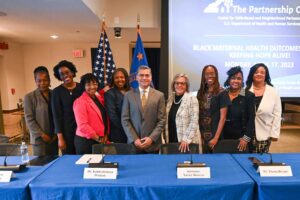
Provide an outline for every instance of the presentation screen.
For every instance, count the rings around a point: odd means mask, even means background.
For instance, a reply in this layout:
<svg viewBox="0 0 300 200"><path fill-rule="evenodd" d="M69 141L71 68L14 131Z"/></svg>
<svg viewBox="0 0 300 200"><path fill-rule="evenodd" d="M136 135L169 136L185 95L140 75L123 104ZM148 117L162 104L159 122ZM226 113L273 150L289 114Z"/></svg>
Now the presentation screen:
<svg viewBox="0 0 300 200"><path fill-rule="evenodd" d="M229 68L235 66L242 66L244 74L244 82L246 80L250 67L257 63L264 63L268 66L270 73L272 82L278 91L281 97L300 97L300 0L253 0L249 1L241 0L169 0L169 79L173 78L176 73L185 73L191 78L191 90L196 92L199 88L201 79L201 71L205 65L212 64L218 68L220 83L222 87L227 76L226 73Z"/></svg>

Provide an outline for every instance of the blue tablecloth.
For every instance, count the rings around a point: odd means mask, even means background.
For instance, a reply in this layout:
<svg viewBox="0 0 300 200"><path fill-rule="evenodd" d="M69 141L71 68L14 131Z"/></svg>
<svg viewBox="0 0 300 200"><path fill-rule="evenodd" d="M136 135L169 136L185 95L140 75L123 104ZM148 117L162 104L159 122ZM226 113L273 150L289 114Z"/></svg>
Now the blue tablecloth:
<svg viewBox="0 0 300 200"><path fill-rule="evenodd" d="M7 200L18 199L31 199L30 194L29 187L28 187L30 182L37 176L43 172L48 166L42 166L44 167L36 166L28 166L24 171L20 172L15 172L13 177L10 182L6 183L0 183L0 199L2 200L9 199ZM19 156L10 156L8 157L7 158L7 165L12 165L21 164L21 157ZM4 161L4 157L0 157L0 162L2 165ZM30 159L36 158L34 157L30 157Z"/></svg>
<svg viewBox="0 0 300 200"><path fill-rule="evenodd" d="M119 162L119 174L117 180L103 180L83 179L83 170L88 165L76 165L75 163L81 156L64 156L60 158L43 173L30 183L30 187L32 199L135 199L225 199L252 199L255 185L253 181L230 155L226 154L221 154L217 155L194 155L194 162L204 162L211 167L211 179L176 179L176 164L189 159L189 155L139 155L117 156L106 156L106 161Z"/></svg>
<svg viewBox="0 0 300 200"><path fill-rule="evenodd" d="M264 162L270 162L270 155L266 154L262 155L256 154L240 154L238 155L232 155L241 165L254 180L257 184L257 193L255 194L255 198L260 199L266 200L268 199L273 200L280 199L288 199L292 200L300 198L300 154L272 154L273 162L284 162L292 167L293 177L262 177L257 173L248 157L253 156Z"/></svg>

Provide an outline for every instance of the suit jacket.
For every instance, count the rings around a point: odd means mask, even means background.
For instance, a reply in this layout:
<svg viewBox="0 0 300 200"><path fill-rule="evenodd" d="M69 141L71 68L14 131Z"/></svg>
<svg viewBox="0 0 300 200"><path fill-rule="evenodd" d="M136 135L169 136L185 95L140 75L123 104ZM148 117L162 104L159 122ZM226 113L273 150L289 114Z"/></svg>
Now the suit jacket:
<svg viewBox="0 0 300 200"><path fill-rule="evenodd" d="M199 124L199 105L198 101L196 97L188 93L185 93L182 98L181 104L180 105L176 114L176 120L177 137L179 142L184 141L188 143L195 143L201 145L200 135ZM174 100L174 94L170 96L168 100L166 109L167 117L165 129L166 136L165 141L166 139L166 143L169 143L168 119L168 115Z"/></svg>
<svg viewBox="0 0 300 200"><path fill-rule="evenodd" d="M105 128L104 122L103 121L103 117L99 109L95 103L89 95L85 92L79 97L79 98L74 101L73 107L75 118L77 124L76 135L89 139L90 139L94 136L98 137L99 136L104 136ZM104 105L104 100L103 96L96 92L96 96L102 105Z"/></svg>
<svg viewBox="0 0 300 200"><path fill-rule="evenodd" d="M271 137L278 138L279 138L280 133L281 121L281 116L282 112L281 101L280 97L274 87L267 85L266 85L264 93L260 104L258 108L257 109L255 119L255 127L256 137L258 141L261 141L266 140ZM250 89L251 92L253 92L253 85Z"/></svg>
<svg viewBox="0 0 300 200"><path fill-rule="evenodd" d="M121 118L123 127L128 139L127 143L133 143L136 139L146 137L150 137L153 141L152 145L145 151L151 152L156 151L159 149L161 142L161 135L165 125L165 102L163 93L160 92L152 88L150 88L147 101L145 106L145 110L142 109L140 93L138 87L126 93L124 97L122 109L122 116Z"/></svg>
<svg viewBox="0 0 300 200"><path fill-rule="evenodd" d="M110 121L110 133L109 137L111 142L120 143L127 143L127 137L122 126L121 122L121 118L122 106L124 95L116 88L111 88L111 89L104 93L105 100L105 104Z"/></svg>
<svg viewBox="0 0 300 200"><path fill-rule="evenodd" d="M54 136L53 122L51 113L49 113L49 105L52 92L53 91L50 91L49 100L48 102L45 100L41 93L39 89L37 89L25 95L24 99L24 103L25 119L30 132L30 140L31 144L37 144L38 140L37 139L41 137L42 133L44 133L52 137Z"/></svg>

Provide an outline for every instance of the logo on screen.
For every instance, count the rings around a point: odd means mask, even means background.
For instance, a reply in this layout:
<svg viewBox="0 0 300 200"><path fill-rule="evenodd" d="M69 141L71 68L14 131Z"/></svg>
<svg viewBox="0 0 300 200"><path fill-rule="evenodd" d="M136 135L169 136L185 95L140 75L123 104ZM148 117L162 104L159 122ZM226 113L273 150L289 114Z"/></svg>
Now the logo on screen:
<svg viewBox="0 0 300 200"><path fill-rule="evenodd" d="M204 13L230 13L230 9L233 5L233 0L215 0L214 2L209 4L204 10Z"/></svg>

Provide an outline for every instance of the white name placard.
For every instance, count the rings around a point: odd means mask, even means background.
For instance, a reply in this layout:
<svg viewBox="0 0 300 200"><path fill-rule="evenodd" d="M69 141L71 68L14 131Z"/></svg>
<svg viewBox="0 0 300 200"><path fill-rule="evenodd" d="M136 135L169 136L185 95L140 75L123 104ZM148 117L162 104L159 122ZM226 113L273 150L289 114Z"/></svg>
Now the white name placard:
<svg viewBox="0 0 300 200"><path fill-rule="evenodd" d="M13 172L11 171L0 171L0 182L10 182L11 177L13 176Z"/></svg>
<svg viewBox="0 0 300 200"><path fill-rule="evenodd" d="M287 166L288 165L284 166L259 166L258 171L259 172L261 177L288 177L293 176L292 173L291 166Z"/></svg>
<svg viewBox="0 0 300 200"><path fill-rule="evenodd" d="M116 168L84 168L84 179L116 179L117 177L118 169Z"/></svg>
<svg viewBox="0 0 300 200"><path fill-rule="evenodd" d="M210 178L210 167L178 167L177 170L177 178L180 179L189 179L206 178Z"/></svg>

